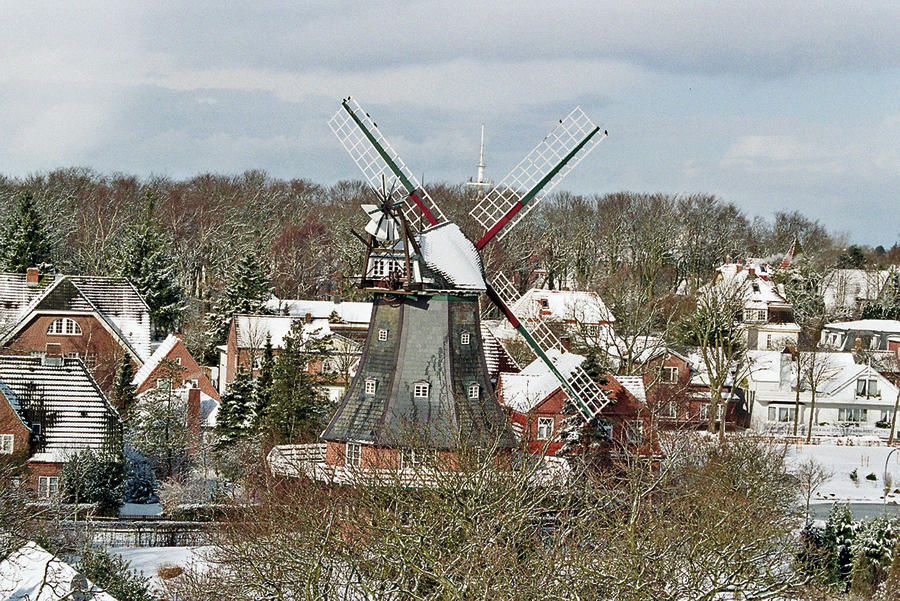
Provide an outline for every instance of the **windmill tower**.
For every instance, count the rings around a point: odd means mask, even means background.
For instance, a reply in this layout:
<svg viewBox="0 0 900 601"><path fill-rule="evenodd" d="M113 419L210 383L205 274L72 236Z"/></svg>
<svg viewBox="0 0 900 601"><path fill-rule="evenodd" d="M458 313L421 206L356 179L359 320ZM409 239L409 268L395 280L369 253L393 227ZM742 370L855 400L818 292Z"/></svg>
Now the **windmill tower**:
<svg viewBox="0 0 900 601"><path fill-rule="evenodd" d="M470 213L485 231L474 244L441 211L357 102L348 97L328 124L381 198L380 204L362 206L371 219L366 227L366 254L361 286L374 295L373 312L358 371L321 438L328 442L325 463L338 469L398 467L415 458L417 449L452 454L464 445L479 448L511 448L516 444L490 383L480 337L479 297L486 293L560 381L586 420L594 416L608 401L602 390L579 368L562 368L569 363L547 349L566 350L543 323L519 319L508 307L515 296L514 288L499 274L493 286L485 276L479 250L495 238L503 238L606 135L577 107L504 178L480 200Z"/></svg>

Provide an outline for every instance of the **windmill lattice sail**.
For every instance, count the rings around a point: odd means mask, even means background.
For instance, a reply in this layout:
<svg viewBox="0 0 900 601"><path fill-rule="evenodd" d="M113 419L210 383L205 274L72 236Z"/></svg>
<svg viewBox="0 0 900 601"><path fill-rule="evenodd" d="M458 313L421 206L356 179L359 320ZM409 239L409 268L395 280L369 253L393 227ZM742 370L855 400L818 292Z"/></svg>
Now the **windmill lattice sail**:
<svg viewBox="0 0 900 601"><path fill-rule="evenodd" d="M608 396L580 365L560 371L555 365L551 368L564 378L563 383L583 418L587 421L597 416L602 409L610 403ZM521 326L525 328L544 354L537 353L544 362L550 361L546 353L549 349L561 353L569 352L545 322L538 317L525 318L515 315ZM498 273L492 284L495 290L507 307L511 307L520 296L513 285L502 273Z"/></svg>
<svg viewBox="0 0 900 601"><path fill-rule="evenodd" d="M405 218L412 228L417 230L447 220L440 208L421 186L415 177L378 129L368 114L355 99L349 98L343 102L341 107L328 122L331 129L362 172L366 180L379 193L385 181L393 191L391 195L392 202L401 204Z"/></svg>
<svg viewBox="0 0 900 601"><path fill-rule="evenodd" d="M523 218L592 150L606 137L579 106L564 119L497 185L470 211L470 215L488 232L478 245L479 248L505 225L497 237L502 238ZM520 202L521 207L514 213Z"/></svg>

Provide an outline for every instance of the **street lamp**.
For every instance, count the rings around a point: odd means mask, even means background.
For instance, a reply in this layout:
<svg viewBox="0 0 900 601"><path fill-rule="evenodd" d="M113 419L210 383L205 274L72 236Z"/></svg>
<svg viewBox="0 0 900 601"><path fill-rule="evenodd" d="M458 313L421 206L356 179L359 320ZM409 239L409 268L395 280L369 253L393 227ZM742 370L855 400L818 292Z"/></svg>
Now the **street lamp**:
<svg viewBox="0 0 900 601"><path fill-rule="evenodd" d="M891 456L900 449L900 448L896 447L891 449L887 456L885 460L883 475L884 491L885 492L884 497L883 506L886 507L887 496L889 491L887 472L888 463Z"/></svg>

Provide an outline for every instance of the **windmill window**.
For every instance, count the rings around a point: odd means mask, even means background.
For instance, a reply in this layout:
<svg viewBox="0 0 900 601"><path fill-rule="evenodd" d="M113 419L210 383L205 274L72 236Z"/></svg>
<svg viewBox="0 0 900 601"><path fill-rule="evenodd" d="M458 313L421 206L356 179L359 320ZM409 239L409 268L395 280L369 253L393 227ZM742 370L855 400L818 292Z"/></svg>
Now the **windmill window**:
<svg viewBox="0 0 900 601"><path fill-rule="evenodd" d="M0 437L0 454L13 454L14 439L12 434L2 434Z"/></svg>
<svg viewBox="0 0 900 601"><path fill-rule="evenodd" d="M60 318L53 321L50 325L47 331L47 335L82 335L82 330L79 324L70 318Z"/></svg>
<svg viewBox="0 0 900 601"><path fill-rule="evenodd" d="M468 388L468 398L472 400L476 400L480 398L480 385L476 384L470 384Z"/></svg>
<svg viewBox="0 0 900 601"><path fill-rule="evenodd" d="M414 385L414 389L413 394L414 398L420 399L424 399L429 397L430 388L430 384L426 382L419 382Z"/></svg>
<svg viewBox="0 0 900 601"><path fill-rule="evenodd" d="M346 464L351 467L360 467L361 463L361 446L356 443L347 443L346 448Z"/></svg>
<svg viewBox="0 0 900 601"><path fill-rule="evenodd" d="M381 341L387 341L388 337L388 330L386 329L379 329L378 332L378 340Z"/></svg>
<svg viewBox="0 0 900 601"><path fill-rule="evenodd" d="M49 498L54 496L57 494L59 487L59 476L40 476L38 480L38 496L45 498Z"/></svg>
<svg viewBox="0 0 900 601"><path fill-rule="evenodd" d="M470 344L470 333L468 332L462 332L460 337L460 341L462 345L466 345Z"/></svg>
<svg viewBox="0 0 900 601"><path fill-rule="evenodd" d="M372 259L372 266L371 273L373 277L381 277L385 275L385 271L384 269L385 265L383 260L378 259Z"/></svg>
<svg viewBox="0 0 900 601"><path fill-rule="evenodd" d="M554 424L554 417L538 417L537 424L537 440L548 440L552 437Z"/></svg>
<svg viewBox="0 0 900 601"><path fill-rule="evenodd" d="M365 382L365 393L371 395L375 394L377 385L377 381L373 378L368 378Z"/></svg>

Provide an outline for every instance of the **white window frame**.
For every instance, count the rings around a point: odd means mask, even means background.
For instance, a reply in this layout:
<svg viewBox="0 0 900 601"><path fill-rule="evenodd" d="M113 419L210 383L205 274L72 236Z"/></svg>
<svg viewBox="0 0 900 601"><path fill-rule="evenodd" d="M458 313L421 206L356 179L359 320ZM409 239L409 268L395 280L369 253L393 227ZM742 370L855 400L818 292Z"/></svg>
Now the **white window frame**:
<svg viewBox="0 0 900 601"><path fill-rule="evenodd" d="M856 393L857 398L881 398L881 392L878 386L878 381L876 378L868 377L857 378ZM862 393L859 391L862 387Z"/></svg>
<svg viewBox="0 0 900 601"><path fill-rule="evenodd" d="M476 383L473 383L468 386L467 393L468 399L472 400L476 400L480 398L481 393L481 389L480 385Z"/></svg>
<svg viewBox="0 0 900 601"><path fill-rule="evenodd" d="M662 383L673 384L678 382L678 366L662 366Z"/></svg>
<svg viewBox="0 0 900 601"><path fill-rule="evenodd" d="M434 451L427 449L417 449L405 448L401 450L401 469L414 469L419 467L426 463L427 460L434 458Z"/></svg>
<svg viewBox="0 0 900 601"><path fill-rule="evenodd" d="M388 340L388 330L383 328L382 328L378 330L378 341L382 341L383 342Z"/></svg>
<svg viewBox="0 0 900 601"><path fill-rule="evenodd" d="M59 487L59 476L39 476L38 481L38 496L42 498L52 498L58 493Z"/></svg>
<svg viewBox="0 0 900 601"><path fill-rule="evenodd" d="M377 388L377 380L373 378L369 378L365 380L365 394L370 395L375 395Z"/></svg>
<svg viewBox="0 0 900 601"><path fill-rule="evenodd" d="M8 454L12 454L14 451L14 435L10 434L0 434L0 455Z"/></svg>
<svg viewBox="0 0 900 601"><path fill-rule="evenodd" d="M642 420L628 420L626 423L626 442L634 444L640 444L644 442L643 431L643 427L644 425Z"/></svg>
<svg viewBox="0 0 900 601"><path fill-rule="evenodd" d="M83 334L80 324L71 318L64 317L55 319L50 325L47 330L47 335L75 336L79 336Z"/></svg>
<svg viewBox="0 0 900 601"><path fill-rule="evenodd" d="M427 382L418 382L414 384L413 397L417 399L425 399L429 398L430 390L430 384Z"/></svg>
<svg viewBox="0 0 900 601"><path fill-rule="evenodd" d="M371 258L371 276L377 278L382 277L386 275L385 268L385 263L383 259L375 258Z"/></svg>
<svg viewBox="0 0 900 601"><path fill-rule="evenodd" d="M361 464L361 445L357 443L347 442L345 450L345 464L350 467L359 468Z"/></svg>
<svg viewBox="0 0 900 601"><path fill-rule="evenodd" d="M677 418L677 402L673 400L668 400L660 403L659 410L659 416L665 418Z"/></svg>
<svg viewBox="0 0 900 601"><path fill-rule="evenodd" d="M839 408L838 421L844 423L867 423L868 417L868 412L866 408L852 407L847 407L845 408Z"/></svg>
<svg viewBox="0 0 900 601"><path fill-rule="evenodd" d="M467 332L462 332L460 336L460 344L463 345L469 345L470 343L470 333L466 331Z"/></svg>
<svg viewBox="0 0 900 601"><path fill-rule="evenodd" d="M554 423L555 421L553 417L537 417L537 434L536 436L537 440L549 440L552 438L554 430Z"/></svg>

